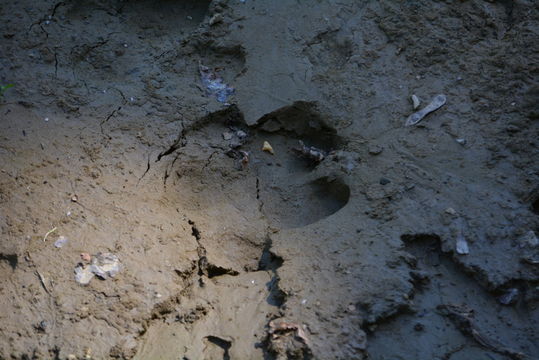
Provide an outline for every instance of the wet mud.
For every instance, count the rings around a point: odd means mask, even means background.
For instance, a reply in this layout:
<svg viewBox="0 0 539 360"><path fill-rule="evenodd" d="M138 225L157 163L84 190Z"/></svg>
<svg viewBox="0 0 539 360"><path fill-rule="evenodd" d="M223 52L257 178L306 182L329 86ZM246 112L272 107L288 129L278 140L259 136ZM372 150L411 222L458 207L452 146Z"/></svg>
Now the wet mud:
<svg viewBox="0 0 539 360"><path fill-rule="evenodd" d="M536 359L539 352L539 270L538 55L539 10L533 1L384 1L372 2L220 0L210 1L169 0L5 1L0 4L0 85L14 84L0 96L0 359ZM85 285L75 281L75 267L89 268L91 259L108 253L118 256L120 270L112 276L98 274ZM406 124L408 117L424 108L441 93L446 101L415 124ZM421 102L415 110L411 95Z"/></svg>

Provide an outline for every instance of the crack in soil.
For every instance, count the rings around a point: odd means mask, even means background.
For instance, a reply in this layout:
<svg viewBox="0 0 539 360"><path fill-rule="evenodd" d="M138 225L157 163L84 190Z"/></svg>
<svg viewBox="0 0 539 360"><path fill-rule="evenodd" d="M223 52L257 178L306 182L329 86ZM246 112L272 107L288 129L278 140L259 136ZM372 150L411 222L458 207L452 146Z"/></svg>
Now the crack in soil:
<svg viewBox="0 0 539 360"><path fill-rule="evenodd" d="M146 169L142 175L139 178L137 182L137 186L138 186L140 182L149 171L151 166L150 164L150 160L151 154L150 152L147 157L147 165Z"/></svg>
<svg viewBox="0 0 539 360"><path fill-rule="evenodd" d="M197 243L197 254L199 258L198 263L197 261L198 267L199 285L203 286L202 276L205 275L207 276L207 271L208 263L206 255L206 251L205 247L201 243L201 236L200 232L195 223L195 222L189 219L188 222L191 227L192 231L192 235L195 239Z"/></svg>
<svg viewBox="0 0 539 360"><path fill-rule="evenodd" d="M122 106L119 106L118 108L114 110L102 121L101 120L100 127L101 133L104 135L103 125L106 123L119 112L122 108ZM109 140L111 139L110 135L109 137L108 135Z"/></svg>
<svg viewBox="0 0 539 360"><path fill-rule="evenodd" d="M58 66L59 62L58 60L58 56L57 52L54 53L54 57L55 63L54 62L55 70L55 76L57 79L58 75Z"/></svg>

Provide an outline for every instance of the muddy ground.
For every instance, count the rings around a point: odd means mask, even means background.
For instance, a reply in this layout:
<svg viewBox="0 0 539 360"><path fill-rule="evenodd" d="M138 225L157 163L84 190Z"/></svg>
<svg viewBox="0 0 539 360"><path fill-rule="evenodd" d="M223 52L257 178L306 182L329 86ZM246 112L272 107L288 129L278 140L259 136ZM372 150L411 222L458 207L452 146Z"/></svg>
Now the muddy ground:
<svg viewBox="0 0 539 360"><path fill-rule="evenodd" d="M539 359L539 167L538 156L539 80L539 10L534 0L403 1L121 0L55 1L5 0L0 3L0 85L14 84L0 100L0 278L0 359ZM86 286L75 281L75 268L90 269L80 253L117 255L122 267L114 277L92 279ZM414 109L410 98L414 93L425 107L437 94L445 94L447 103L414 126L404 126ZM201 80L201 64L236 90L221 103ZM299 157L300 141L323 156ZM63 236L68 240L61 248L53 244ZM266 140L275 153L261 151Z"/></svg>

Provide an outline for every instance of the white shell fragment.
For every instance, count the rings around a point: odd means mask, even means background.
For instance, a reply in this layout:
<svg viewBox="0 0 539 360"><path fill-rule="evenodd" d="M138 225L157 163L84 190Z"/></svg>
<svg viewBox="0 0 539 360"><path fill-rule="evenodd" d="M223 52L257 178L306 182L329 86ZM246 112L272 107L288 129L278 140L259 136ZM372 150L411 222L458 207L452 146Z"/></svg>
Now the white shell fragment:
<svg viewBox="0 0 539 360"><path fill-rule="evenodd" d="M92 257L92 261L91 265L87 265L79 264L75 269L75 280L82 285L87 285L95 275L105 280L116 275L121 270L121 265L117 256L110 253L98 253L96 256Z"/></svg>
<svg viewBox="0 0 539 360"><path fill-rule="evenodd" d="M413 105L413 109L416 110L420 105L420 101L418 97L415 94L411 96L411 98Z"/></svg>
<svg viewBox="0 0 539 360"><path fill-rule="evenodd" d="M120 270L120 263L118 258L116 255L109 253L100 253L92 259L92 264L90 267L92 272L99 277L103 279L107 279L109 277L114 277Z"/></svg>
<svg viewBox="0 0 539 360"><path fill-rule="evenodd" d="M469 249L468 244L466 240L462 234L459 234L456 241L456 252L461 255L465 255L469 254Z"/></svg>
<svg viewBox="0 0 539 360"><path fill-rule="evenodd" d="M465 255L469 254L469 247L464 234L467 227L466 221L462 218L457 218L454 222L455 227L456 225L456 252L461 255Z"/></svg>
<svg viewBox="0 0 539 360"><path fill-rule="evenodd" d="M64 236L59 236L59 238L54 242L54 246L57 248L60 248L64 246L68 241L68 239Z"/></svg>
<svg viewBox="0 0 539 360"><path fill-rule="evenodd" d="M94 273L91 271L89 266L77 266L75 269L75 279L79 284L86 285L89 283L94 276Z"/></svg>
<svg viewBox="0 0 539 360"><path fill-rule="evenodd" d="M446 96L442 94L435 96L433 100L426 106L422 109L414 113L408 117L406 121L405 126L410 126L415 125L421 121L425 116L434 111L438 109L446 103Z"/></svg>
<svg viewBox="0 0 539 360"><path fill-rule="evenodd" d="M519 292L517 288L511 288L503 295L498 299L501 304L506 305L510 305L516 302L518 298Z"/></svg>
<svg viewBox="0 0 539 360"><path fill-rule="evenodd" d="M274 151L272 147L269 143L270 142L264 141L263 145L262 150L271 154L274 155Z"/></svg>
<svg viewBox="0 0 539 360"><path fill-rule="evenodd" d="M220 14L215 14L215 15L211 17L209 21L209 25L212 26L216 24L221 23L223 20L223 16Z"/></svg>

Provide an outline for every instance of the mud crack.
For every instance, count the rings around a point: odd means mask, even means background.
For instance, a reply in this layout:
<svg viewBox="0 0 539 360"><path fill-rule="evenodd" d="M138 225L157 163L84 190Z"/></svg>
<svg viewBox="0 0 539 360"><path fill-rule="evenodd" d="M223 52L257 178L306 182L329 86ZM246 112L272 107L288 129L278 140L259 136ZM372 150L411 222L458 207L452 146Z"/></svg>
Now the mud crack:
<svg viewBox="0 0 539 360"><path fill-rule="evenodd" d="M213 151L209 156L206 161L204 165L203 166L203 170L205 170L210 164L214 155L218 153L218 151Z"/></svg>
<svg viewBox="0 0 539 360"><path fill-rule="evenodd" d="M256 200L257 198L259 205L258 203L258 208L261 213L264 205L264 204L261 198L260 197L260 181L258 177L256 179Z"/></svg>
<svg viewBox="0 0 539 360"><path fill-rule="evenodd" d="M150 160L151 154L148 154L147 161L147 166L144 172L139 178L137 182L137 186L144 177L149 171L151 167L150 162Z"/></svg>
<svg viewBox="0 0 539 360"><path fill-rule="evenodd" d="M111 112L100 124L100 129L102 134L104 135L103 125L109 121L112 117L116 116L116 115L122 108L120 105L119 107ZM110 140L110 135L109 138Z"/></svg>
<svg viewBox="0 0 539 360"><path fill-rule="evenodd" d="M58 59L58 55L56 51L54 54L54 59L55 75L56 79L58 76L58 66L59 62Z"/></svg>
<svg viewBox="0 0 539 360"><path fill-rule="evenodd" d="M195 223L195 222L189 219L188 222L191 227L192 231L192 235L195 239L197 243L197 253L199 258L198 263L198 275L201 276L206 274L207 264L206 249L201 243L201 236L200 232Z"/></svg>

